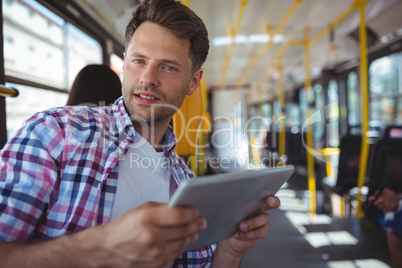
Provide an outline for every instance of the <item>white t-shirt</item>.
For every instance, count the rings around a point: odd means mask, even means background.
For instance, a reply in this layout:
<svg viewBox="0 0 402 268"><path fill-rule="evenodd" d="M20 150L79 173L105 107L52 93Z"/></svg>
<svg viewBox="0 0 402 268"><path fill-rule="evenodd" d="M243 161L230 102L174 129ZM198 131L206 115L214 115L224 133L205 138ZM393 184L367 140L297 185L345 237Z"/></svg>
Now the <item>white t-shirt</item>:
<svg viewBox="0 0 402 268"><path fill-rule="evenodd" d="M170 172L168 159L164 156L164 152L156 152L154 148L143 138L137 132L135 135L135 143L129 149L126 155L119 163L119 170L116 197L112 210L111 216L111 220L131 209L141 205L146 202L150 201L166 203L169 201L169 190L171 173Z"/></svg>
<svg viewBox="0 0 402 268"><path fill-rule="evenodd" d="M168 161L163 152L156 152L149 142L144 139L136 131L135 135L134 144L129 148L127 153L123 159L119 161L119 170L116 196L112 210L110 221L131 209L150 201L166 203L170 200L170 180L171 174ZM174 260L169 264L163 268L169 268L173 266Z"/></svg>

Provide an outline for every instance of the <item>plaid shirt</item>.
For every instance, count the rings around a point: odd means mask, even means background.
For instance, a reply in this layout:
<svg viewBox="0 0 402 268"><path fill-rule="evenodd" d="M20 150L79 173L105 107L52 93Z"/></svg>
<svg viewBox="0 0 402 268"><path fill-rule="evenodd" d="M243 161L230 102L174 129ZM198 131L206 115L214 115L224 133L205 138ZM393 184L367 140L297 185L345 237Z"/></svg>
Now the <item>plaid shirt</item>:
<svg viewBox="0 0 402 268"><path fill-rule="evenodd" d="M108 222L116 193L119 161L126 153L130 144L134 143L134 127L124 107L123 101L121 97L111 106L92 109L84 107L70 107L56 108L38 113L26 121L22 127L0 152L0 241L18 242L41 241L79 231ZM170 193L172 194L180 182L195 176L173 149L177 142L173 131L170 127L166 132L164 151L170 162L172 171ZM208 246L197 250L183 253L175 262L174 267L210 267L214 250Z"/></svg>

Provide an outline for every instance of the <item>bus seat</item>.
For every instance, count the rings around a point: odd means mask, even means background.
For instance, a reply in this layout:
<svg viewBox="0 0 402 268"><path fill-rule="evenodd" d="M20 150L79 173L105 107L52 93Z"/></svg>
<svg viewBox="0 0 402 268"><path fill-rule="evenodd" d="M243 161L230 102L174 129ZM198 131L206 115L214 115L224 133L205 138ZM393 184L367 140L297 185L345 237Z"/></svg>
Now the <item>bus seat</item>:
<svg viewBox="0 0 402 268"><path fill-rule="evenodd" d="M329 177L325 177L322 182L323 187L330 190L330 191L342 196L348 193L348 191L357 185L358 172L359 168L360 159L361 139L361 135L356 135L348 134L341 139L339 146L340 153L339 155L338 170L337 175L335 179L330 179Z"/></svg>
<svg viewBox="0 0 402 268"><path fill-rule="evenodd" d="M368 181L369 191L368 195L372 195L377 189L385 187L390 189L398 193L402 193L402 126L387 126L385 129L382 137L374 145L373 157L369 160L369 183Z"/></svg>

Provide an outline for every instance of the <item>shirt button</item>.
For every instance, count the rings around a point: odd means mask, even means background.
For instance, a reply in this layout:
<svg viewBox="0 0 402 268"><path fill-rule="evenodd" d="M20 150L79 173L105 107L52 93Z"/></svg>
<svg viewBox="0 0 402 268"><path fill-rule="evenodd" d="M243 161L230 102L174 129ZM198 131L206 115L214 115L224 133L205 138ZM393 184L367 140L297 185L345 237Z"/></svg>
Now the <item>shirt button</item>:
<svg viewBox="0 0 402 268"><path fill-rule="evenodd" d="M132 130L128 130L127 133L130 137L133 133Z"/></svg>

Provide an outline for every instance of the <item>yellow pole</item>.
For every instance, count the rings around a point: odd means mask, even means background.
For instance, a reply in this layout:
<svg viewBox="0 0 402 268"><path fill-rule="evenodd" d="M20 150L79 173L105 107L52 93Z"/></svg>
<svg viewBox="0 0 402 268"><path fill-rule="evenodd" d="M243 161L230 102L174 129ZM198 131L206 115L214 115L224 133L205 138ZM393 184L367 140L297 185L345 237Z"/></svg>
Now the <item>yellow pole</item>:
<svg viewBox="0 0 402 268"><path fill-rule="evenodd" d="M259 63L262 59L265 54L266 54L273 43L273 37L281 32L291 17L298 7L304 0L295 0L293 4L292 5L273 32L268 43L262 47L258 54L256 58L257 60L251 63L251 68L247 68L247 71L243 72L243 75L239 80L236 87L238 88L245 83L252 71L254 71Z"/></svg>
<svg viewBox="0 0 402 268"><path fill-rule="evenodd" d="M314 44L319 40L325 35L328 33L340 23L353 12L356 8L356 1L360 1L359 0L355 0L355 4L354 2L347 10L334 20L326 27L323 29L312 38L311 38L310 42L310 46Z"/></svg>
<svg viewBox="0 0 402 268"><path fill-rule="evenodd" d="M231 58L233 54L235 46L235 38L239 30L240 26L243 16L245 8L247 4L247 0L241 0L241 4L238 15L235 27L231 32L232 42L230 46L229 50L225 57L224 61L224 65L221 78L219 85L219 89L223 89L225 85L227 75L230 65Z"/></svg>
<svg viewBox="0 0 402 268"><path fill-rule="evenodd" d="M368 70L367 47L367 42L365 16L365 6L366 0L358 0L360 16L360 68L361 86L362 104L363 102L362 111L362 140L360 158L360 162L358 176L357 186L359 190L357 196L357 204L356 217L360 218L364 216L364 214L361 207L362 203L362 196L361 189L363 186L366 173L369 145L368 140L367 133L369 129L368 125L369 115L369 110L368 103L369 105L368 90Z"/></svg>
<svg viewBox="0 0 402 268"><path fill-rule="evenodd" d="M17 97L19 95L19 91L17 89L10 87L6 87L5 85L1 85L0 83L0 96L7 97Z"/></svg>
<svg viewBox="0 0 402 268"><path fill-rule="evenodd" d="M316 183L314 171L314 159L313 155L306 150L307 156L308 183L308 187L310 195L309 201L310 217L316 217ZM304 34L305 43L304 50L304 58L305 80L305 88L307 103L309 104L311 99L311 87L310 64L310 48L309 33L309 29L305 29ZM306 141L306 146L309 148L313 148L312 125L311 123L307 124ZM312 113L310 105L308 105L306 115L308 121Z"/></svg>
<svg viewBox="0 0 402 268"><path fill-rule="evenodd" d="M190 7L190 0L183 0L183 4L188 7Z"/></svg>
<svg viewBox="0 0 402 268"><path fill-rule="evenodd" d="M280 61L277 66L279 74L278 89L278 98L281 114L281 116L284 116L285 104L284 89L284 85L283 66L281 61ZM285 155L286 137L285 128L285 124L282 119L279 123L280 123L279 144L279 157L283 156ZM285 163L281 163L279 164L283 164Z"/></svg>

